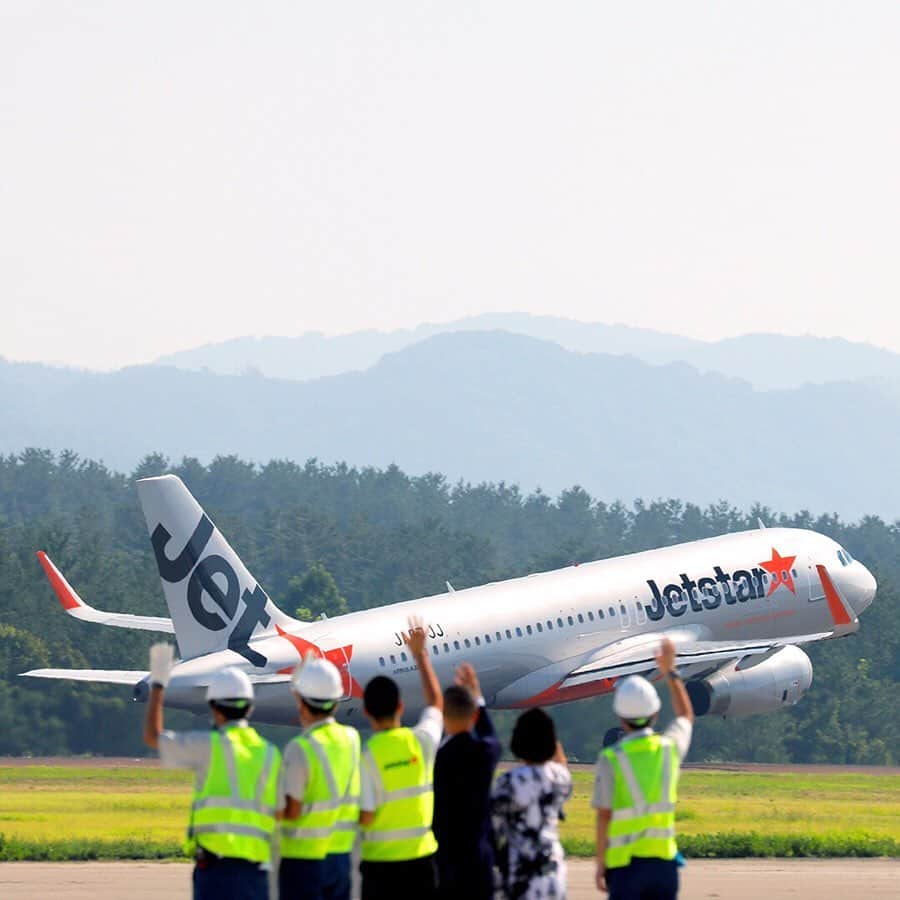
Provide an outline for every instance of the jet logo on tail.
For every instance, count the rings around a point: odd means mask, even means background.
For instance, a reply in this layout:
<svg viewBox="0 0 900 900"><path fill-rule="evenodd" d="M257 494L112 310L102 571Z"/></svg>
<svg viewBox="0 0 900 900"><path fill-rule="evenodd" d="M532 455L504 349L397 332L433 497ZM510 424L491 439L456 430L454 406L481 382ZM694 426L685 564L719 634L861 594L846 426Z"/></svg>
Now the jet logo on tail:
<svg viewBox="0 0 900 900"><path fill-rule="evenodd" d="M239 578L228 560L216 553L200 559L216 528L204 512L189 541L175 558L170 558L165 550L173 535L159 522L151 533L151 541L160 576L164 581L175 584L182 581L190 574L187 590L187 601L191 614L198 624L210 631L222 631L238 614L239 600L243 600L244 608L229 637L228 648L240 654L256 667L267 665L267 658L249 647L249 642L257 625L268 626L271 620L266 608L269 598L258 583L242 591ZM208 595L224 616L206 607L203 602L203 594Z"/></svg>

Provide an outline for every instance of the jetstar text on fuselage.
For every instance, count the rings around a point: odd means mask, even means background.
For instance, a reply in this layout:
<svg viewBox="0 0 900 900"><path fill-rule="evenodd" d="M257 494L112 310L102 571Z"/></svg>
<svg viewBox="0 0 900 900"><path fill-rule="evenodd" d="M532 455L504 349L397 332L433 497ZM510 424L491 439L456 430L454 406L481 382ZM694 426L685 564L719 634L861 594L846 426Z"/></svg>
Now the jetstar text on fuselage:
<svg viewBox="0 0 900 900"><path fill-rule="evenodd" d="M718 565L712 567L713 574L693 580L685 573L679 573L680 582L666 584L661 590L654 579L646 580L652 594L651 602L643 605L649 620L657 621L668 615L679 618L689 610L696 612L716 609L723 603L731 605L769 596L782 586L796 594L792 570L796 556L783 557L773 548L772 559L748 569L738 569L728 574Z"/></svg>

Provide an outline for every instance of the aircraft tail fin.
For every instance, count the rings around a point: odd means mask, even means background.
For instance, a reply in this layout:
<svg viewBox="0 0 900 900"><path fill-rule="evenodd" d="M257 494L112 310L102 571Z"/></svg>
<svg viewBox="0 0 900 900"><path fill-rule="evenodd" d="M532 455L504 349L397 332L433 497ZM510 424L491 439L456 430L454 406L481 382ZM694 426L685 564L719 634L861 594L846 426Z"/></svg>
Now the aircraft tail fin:
<svg viewBox="0 0 900 900"><path fill-rule="evenodd" d="M267 660L250 646L250 640L276 633L276 628L296 627L297 622L277 608L179 478L173 474L138 480L137 487L181 657L189 659L220 650L231 649L255 665L264 666Z"/></svg>

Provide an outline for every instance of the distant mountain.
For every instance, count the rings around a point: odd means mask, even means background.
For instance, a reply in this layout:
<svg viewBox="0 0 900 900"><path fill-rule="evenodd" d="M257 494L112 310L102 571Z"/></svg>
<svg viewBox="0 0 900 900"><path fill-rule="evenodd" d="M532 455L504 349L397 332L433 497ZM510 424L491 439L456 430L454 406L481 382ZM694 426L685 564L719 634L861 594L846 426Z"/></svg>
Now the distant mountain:
<svg viewBox="0 0 900 900"><path fill-rule="evenodd" d="M394 462L410 472L440 471L452 479L505 481L555 492L577 483L604 499L669 496L705 503L723 499L747 507L757 500L776 509L834 511L852 517L868 513L900 518L900 400L877 384L847 382L759 393L744 381L699 372L684 363L653 366L631 357L573 353L551 343L502 332L440 334L385 357L369 370L305 382L181 371L172 367L150 366L100 374L0 362L0 451L12 453L29 445L72 450L128 470L146 453L157 449L172 457L235 454L257 461L280 457L302 461L308 458L381 466Z"/></svg>
<svg viewBox="0 0 900 900"><path fill-rule="evenodd" d="M303 380L367 369L388 353L394 352L438 334L472 331L503 330L554 342L567 349L583 352L600 352L658 358L662 360L686 358L705 346L702 342L660 332L621 325L610 325L519 313L495 313L470 317L445 324L422 324L415 328L385 332L370 330L329 337L319 332L309 332L297 337L243 337L162 356L156 362L161 365L172 365L183 369L235 375L256 372L270 377Z"/></svg>
<svg viewBox="0 0 900 900"><path fill-rule="evenodd" d="M424 324L412 329L388 332L366 331L331 337L313 331L297 337L239 338L161 357L157 363L184 369L236 375L254 372L271 377L302 380L367 369L388 353L395 352L436 335L472 331L502 330L553 342L566 349L586 353L629 355L654 364L686 362L698 369L744 379L757 388L768 390L867 378L900 379L900 355L871 345L834 338L756 334L708 342L646 329L516 313L492 313L443 324Z"/></svg>

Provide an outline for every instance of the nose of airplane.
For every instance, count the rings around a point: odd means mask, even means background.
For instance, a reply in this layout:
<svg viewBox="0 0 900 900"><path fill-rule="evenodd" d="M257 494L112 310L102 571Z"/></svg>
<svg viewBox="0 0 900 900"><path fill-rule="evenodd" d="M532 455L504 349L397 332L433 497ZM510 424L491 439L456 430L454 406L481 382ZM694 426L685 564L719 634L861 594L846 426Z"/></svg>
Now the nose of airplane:
<svg viewBox="0 0 900 900"><path fill-rule="evenodd" d="M858 616L873 602L877 588L876 580L870 571L860 562L855 561L850 565L834 573L838 585L844 597Z"/></svg>

